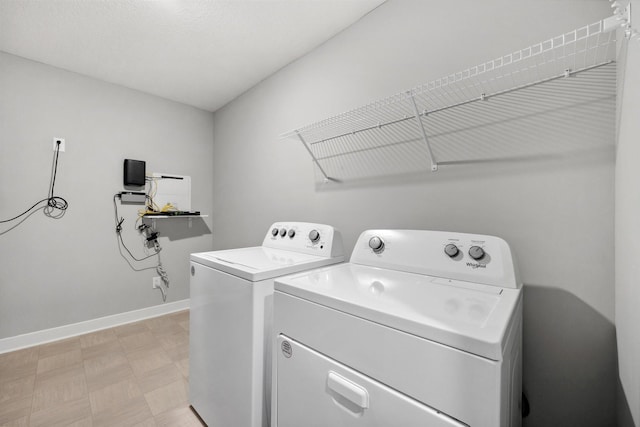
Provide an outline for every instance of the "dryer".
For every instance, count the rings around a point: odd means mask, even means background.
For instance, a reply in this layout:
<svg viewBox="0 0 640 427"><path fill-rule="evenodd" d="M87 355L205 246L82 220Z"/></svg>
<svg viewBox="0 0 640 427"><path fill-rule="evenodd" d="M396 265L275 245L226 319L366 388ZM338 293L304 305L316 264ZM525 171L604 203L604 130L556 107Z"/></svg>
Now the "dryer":
<svg viewBox="0 0 640 427"><path fill-rule="evenodd" d="M360 235L349 262L277 279L274 296L274 328L275 335L272 425L280 427L401 426L459 426L488 427L521 425L522 313L522 294L510 248L504 240L492 236L416 230L369 230Z"/></svg>
<svg viewBox="0 0 640 427"><path fill-rule="evenodd" d="M273 293L273 278L344 261L341 234L331 226L299 222L278 222L269 228L261 246L190 254L190 348L189 401L191 406L209 426L265 427L269 424Z"/></svg>

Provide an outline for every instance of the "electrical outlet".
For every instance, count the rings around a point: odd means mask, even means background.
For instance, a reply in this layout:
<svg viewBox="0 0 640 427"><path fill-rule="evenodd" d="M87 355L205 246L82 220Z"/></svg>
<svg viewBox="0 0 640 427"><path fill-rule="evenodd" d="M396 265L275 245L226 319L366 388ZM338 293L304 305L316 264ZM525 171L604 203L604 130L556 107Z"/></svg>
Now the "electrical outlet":
<svg viewBox="0 0 640 427"><path fill-rule="evenodd" d="M161 277L159 276L154 276L152 280L152 285L153 289L159 288L161 285Z"/></svg>
<svg viewBox="0 0 640 427"><path fill-rule="evenodd" d="M63 138L53 138L53 151L56 151L58 146L58 144L60 148L59 149L60 152L64 152L66 147L65 144L65 139Z"/></svg>

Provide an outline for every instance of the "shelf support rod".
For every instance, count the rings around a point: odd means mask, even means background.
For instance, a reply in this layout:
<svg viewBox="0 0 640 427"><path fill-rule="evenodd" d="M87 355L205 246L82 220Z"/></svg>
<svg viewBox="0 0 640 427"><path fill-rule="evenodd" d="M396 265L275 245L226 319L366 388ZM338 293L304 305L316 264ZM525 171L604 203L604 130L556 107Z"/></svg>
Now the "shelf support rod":
<svg viewBox="0 0 640 427"><path fill-rule="evenodd" d="M413 107L417 124L422 136L422 138L426 144L427 152L431 165L431 171L434 172L438 170L438 166L433 153L422 122L420 113L419 112L413 94L409 93L409 98Z"/></svg>
<svg viewBox="0 0 640 427"><path fill-rule="evenodd" d="M313 153L308 146L306 142L300 133L296 130L294 131L312 158L313 161L316 165L324 177L324 182L326 183L331 180L336 181L328 176Z"/></svg>

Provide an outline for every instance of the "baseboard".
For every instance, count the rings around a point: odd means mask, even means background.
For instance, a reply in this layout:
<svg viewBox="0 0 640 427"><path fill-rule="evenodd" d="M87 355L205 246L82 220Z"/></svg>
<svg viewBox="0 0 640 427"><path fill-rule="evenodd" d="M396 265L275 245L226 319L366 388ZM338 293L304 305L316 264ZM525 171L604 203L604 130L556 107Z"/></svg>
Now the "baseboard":
<svg viewBox="0 0 640 427"><path fill-rule="evenodd" d="M6 338L0 339L0 354L50 342L72 337L142 320L155 317L187 309L189 308L189 299L178 301L113 315L76 323Z"/></svg>

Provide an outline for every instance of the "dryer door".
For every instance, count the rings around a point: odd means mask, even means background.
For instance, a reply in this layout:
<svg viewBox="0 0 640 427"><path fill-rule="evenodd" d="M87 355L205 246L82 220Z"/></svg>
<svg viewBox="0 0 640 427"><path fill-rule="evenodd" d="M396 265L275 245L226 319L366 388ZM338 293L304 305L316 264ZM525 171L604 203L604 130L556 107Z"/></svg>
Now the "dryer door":
<svg viewBox="0 0 640 427"><path fill-rule="evenodd" d="M353 426L368 427L398 426L409 427L463 427L464 425L453 419L376 381L281 334L278 338L277 359L277 427L349 427Z"/></svg>

